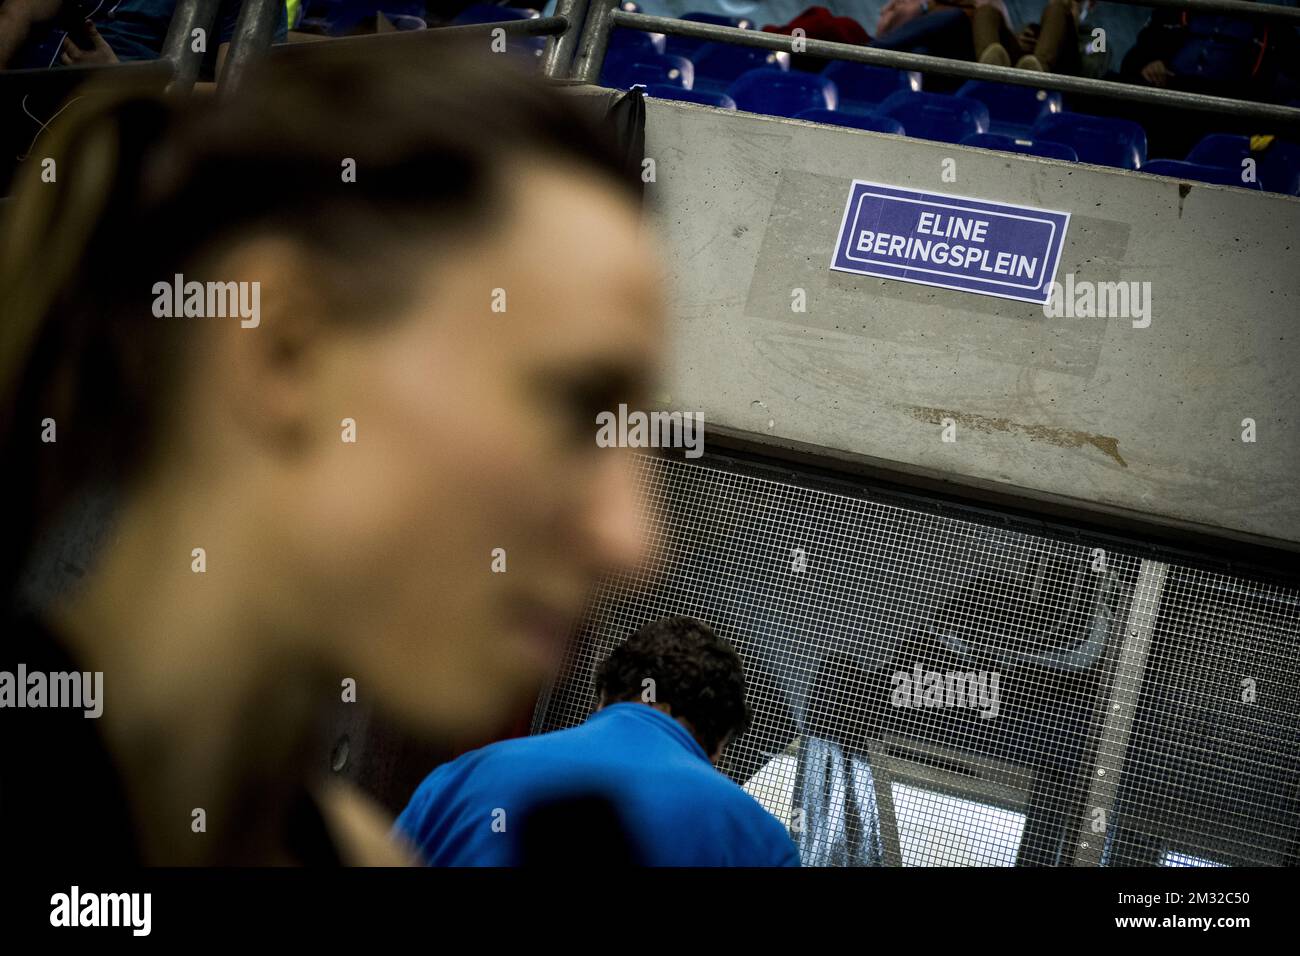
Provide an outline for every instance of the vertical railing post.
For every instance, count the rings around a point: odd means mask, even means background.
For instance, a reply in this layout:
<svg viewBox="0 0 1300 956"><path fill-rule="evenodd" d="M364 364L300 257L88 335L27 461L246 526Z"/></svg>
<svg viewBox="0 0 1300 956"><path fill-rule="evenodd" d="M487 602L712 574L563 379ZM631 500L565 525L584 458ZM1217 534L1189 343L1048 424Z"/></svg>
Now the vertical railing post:
<svg viewBox="0 0 1300 956"><path fill-rule="evenodd" d="M1105 709L1101 715L1102 725L1092 766L1087 778L1089 792L1080 817L1072 848L1071 865L1096 867L1101 864L1106 835L1117 825L1116 804L1147 669L1147 664L1169 568L1166 563L1143 558L1135 586ZM1100 831L1093 825L1100 821Z"/></svg>
<svg viewBox="0 0 1300 956"><path fill-rule="evenodd" d="M617 0L593 0L583 31L582 43L574 71L574 78L585 83L597 83L605 57L613 24L612 16L618 8Z"/></svg>
<svg viewBox="0 0 1300 956"><path fill-rule="evenodd" d="M176 73L168 87L169 92L188 92L197 80L205 53L194 49L193 34L194 30L203 30L205 34L204 50L210 46L219 0L178 0L163 43L161 58L171 63Z"/></svg>
<svg viewBox="0 0 1300 956"><path fill-rule="evenodd" d="M574 56L583 33L584 21L587 13L589 0L558 0L555 15L564 17L569 23L562 34L548 36L543 59L543 75L549 79L558 79L567 78L572 67Z"/></svg>
<svg viewBox="0 0 1300 956"><path fill-rule="evenodd" d="M236 90L249 61L264 53L270 46L279 13L284 8L284 0L243 0L219 81L223 96Z"/></svg>

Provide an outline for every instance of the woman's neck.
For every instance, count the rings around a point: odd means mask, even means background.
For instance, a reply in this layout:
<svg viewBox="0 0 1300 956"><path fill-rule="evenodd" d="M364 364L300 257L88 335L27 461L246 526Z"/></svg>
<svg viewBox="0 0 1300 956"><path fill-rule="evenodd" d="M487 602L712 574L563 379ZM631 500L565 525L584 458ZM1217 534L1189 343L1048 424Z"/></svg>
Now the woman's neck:
<svg viewBox="0 0 1300 956"><path fill-rule="evenodd" d="M83 591L51 618L83 668L104 673L104 708L99 728L121 774L146 863L155 865L286 863L284 822L303 785L318 716L334 683L312 673L311 659L270 622L277 576L267 565L267 548L240 536L256 525L238 501L197 499L192 487L183 494L138 496L120 511L109 544L97 561ZM195 570L193 548L205 549L206 570Z"/></svg>

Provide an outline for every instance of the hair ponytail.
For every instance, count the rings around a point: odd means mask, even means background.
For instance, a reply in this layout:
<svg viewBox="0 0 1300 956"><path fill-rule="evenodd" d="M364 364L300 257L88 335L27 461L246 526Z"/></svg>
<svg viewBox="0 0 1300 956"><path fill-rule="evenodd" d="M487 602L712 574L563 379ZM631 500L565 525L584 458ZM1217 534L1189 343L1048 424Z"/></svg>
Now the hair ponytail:
<svg viewBox="0 0 1300 956"><path fill-rule="evenodd" d="M10 495L0 529L0 588L11 604L25 562L39 532L65 502L75 484L73 462L80 462L77 407L86 401L76 369L95 330L76 325L94 320L94 303L85 300L80 293L86 262L111 210L129 189L123 154L124 116L160 115L168 109L158 97L136 86L110 93L94 92L76 98L49 127L16 178L13 195L0 212L0 384L0 454ZM55 441L43 440L43 420L54 420ZM112 404L117 396L97 395L93 401Z"/></svg>

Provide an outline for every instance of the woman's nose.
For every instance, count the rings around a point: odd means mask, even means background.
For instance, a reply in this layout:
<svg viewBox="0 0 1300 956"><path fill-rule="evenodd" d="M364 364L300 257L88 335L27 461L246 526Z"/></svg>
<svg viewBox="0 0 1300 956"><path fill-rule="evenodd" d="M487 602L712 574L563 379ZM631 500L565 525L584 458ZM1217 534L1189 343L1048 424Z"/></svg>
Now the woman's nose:
<svg viewBox="0 0 1300 956"><path fill-rule="evenodd" d="M601 451L584 519L584 541L594 564L605 570L629 570L642 567L648 559L650 543L655 539L657 517L643 499L637 475L646 461L644 457L625 449L609 448Z"/></svg>

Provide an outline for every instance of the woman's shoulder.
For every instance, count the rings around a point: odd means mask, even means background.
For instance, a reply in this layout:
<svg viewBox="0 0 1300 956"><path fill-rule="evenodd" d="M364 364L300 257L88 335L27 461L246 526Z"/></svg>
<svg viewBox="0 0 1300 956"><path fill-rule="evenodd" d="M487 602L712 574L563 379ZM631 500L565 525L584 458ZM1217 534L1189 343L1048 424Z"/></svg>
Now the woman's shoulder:
<svg viewBox="0 0 1300 956"><path fill-rule="evenodd" d="M80 670L70 654L42 619L31 613L10 613L5 616L0 653L0 748L6 758L0 765L0 843L15 860L80 860L133 865L139 862L136 834L121 778L99 729L103 687L102 675Z"/></svg>

